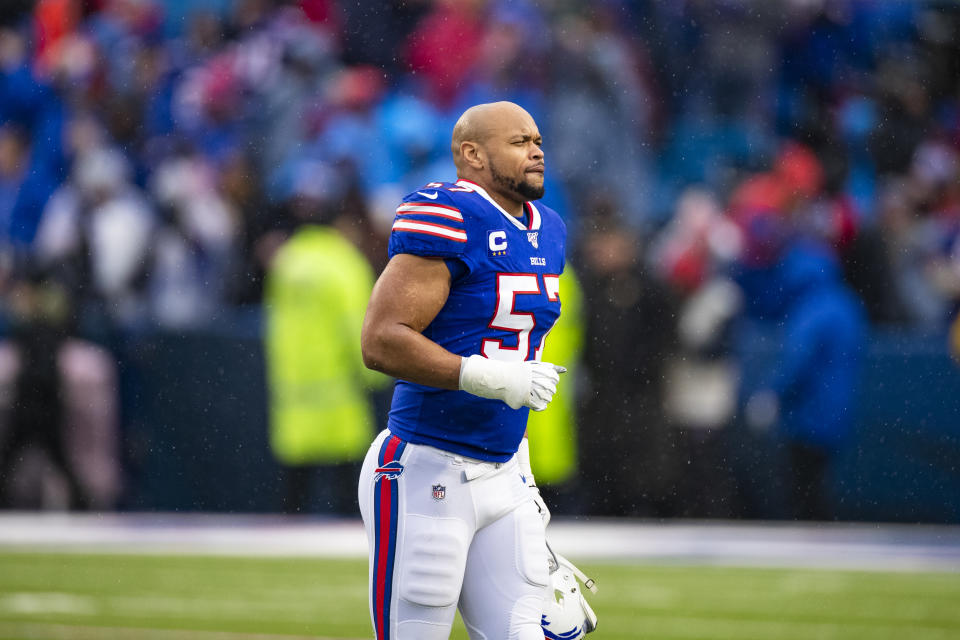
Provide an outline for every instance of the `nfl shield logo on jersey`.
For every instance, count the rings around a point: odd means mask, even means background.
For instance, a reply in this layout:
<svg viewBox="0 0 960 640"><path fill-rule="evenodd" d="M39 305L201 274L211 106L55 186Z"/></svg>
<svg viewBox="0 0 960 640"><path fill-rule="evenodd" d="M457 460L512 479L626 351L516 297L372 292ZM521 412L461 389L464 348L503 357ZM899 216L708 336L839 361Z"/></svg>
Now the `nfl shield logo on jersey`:
<svg viewBox="0 0 960 640"><path fill-rule="evenodd" d="M436 500L441 500L445 498L445 486L441 485L432 485L432 497Z"/></svg>
<svg viewBox="0 0 960 640"><path fill-rule="evenodd" d="M538 236L539 232L533 231L535 232L527 232L527 236L528 240L535 249L538 248Z"/></svg>

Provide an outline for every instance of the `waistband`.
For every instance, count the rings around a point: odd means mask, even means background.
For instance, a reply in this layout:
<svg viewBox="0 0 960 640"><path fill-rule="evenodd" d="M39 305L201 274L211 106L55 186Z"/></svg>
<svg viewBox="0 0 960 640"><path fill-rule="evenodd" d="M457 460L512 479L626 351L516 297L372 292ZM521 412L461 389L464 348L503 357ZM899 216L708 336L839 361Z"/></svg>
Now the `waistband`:
<svg viewBox="0 0 960 640"><path fill-rule="evenodd" d="M495 462L478 459L448 451L426 444L421 444L403 441L403 447L422 450L434 455L449 459L452 465L463 467L462 476L464 481L468 482L483 477L507 467L516 465L515 456L504 462ZM384 431L393 437L400 438L388 429Z"/></svg>

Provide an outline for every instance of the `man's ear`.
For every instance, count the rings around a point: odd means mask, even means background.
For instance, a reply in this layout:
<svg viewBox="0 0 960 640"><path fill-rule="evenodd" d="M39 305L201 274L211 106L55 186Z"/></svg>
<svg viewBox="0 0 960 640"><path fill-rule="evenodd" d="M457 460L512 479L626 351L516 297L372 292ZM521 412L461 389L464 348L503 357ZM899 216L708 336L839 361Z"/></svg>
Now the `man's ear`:
<svg viewBox="0 0 960 640"><path fill-rule="evenodd" d="M467 165L476 170L482 170L486 163L485 153L478 143L470 141L463 141L460 148L462 158Z"/></svg>

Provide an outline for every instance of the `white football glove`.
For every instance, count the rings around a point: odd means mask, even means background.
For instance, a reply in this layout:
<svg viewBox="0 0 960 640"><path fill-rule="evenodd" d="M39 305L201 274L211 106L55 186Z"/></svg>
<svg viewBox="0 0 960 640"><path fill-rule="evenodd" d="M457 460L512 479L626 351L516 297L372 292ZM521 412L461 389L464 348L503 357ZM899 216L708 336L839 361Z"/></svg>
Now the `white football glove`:
<svg viewBox="0 0 960 640"><path fill-rule="evenodd" d="M534 478L531 467L529 453L529 444L528 440L525 436L521 441L516 455L521 474L525 483L532 492L534 502L546 527L551 518L551 514L540 493Z"/></svg>
<svg viewBox="0 0 960 640"><path fill-rule="evenodd" d="M560 373L567 371L564 367L545 362L534 361L510 362L489 359L479 355L472 355L461 360L460 379L460 389L481 397L501 400L515 410L525 406L537 411L544 411L555 393Z"/></svg>

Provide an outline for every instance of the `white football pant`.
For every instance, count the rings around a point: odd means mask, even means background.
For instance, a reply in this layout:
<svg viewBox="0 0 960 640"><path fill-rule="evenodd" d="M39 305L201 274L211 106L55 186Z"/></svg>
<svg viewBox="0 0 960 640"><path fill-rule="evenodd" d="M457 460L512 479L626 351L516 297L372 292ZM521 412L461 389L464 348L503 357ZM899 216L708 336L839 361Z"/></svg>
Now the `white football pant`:
<svg viewBox="0 0 960 640"><path fill-rule="evenodd" d="M385 429L370 446L360 475L358 497L370 549L369 579L371 616L377 640L447 640L458 607L472 640L542 640L541 605L549 580L544 526L514 458L505 463L484 462L449 453L429 446L405 443Z"/></svg>

